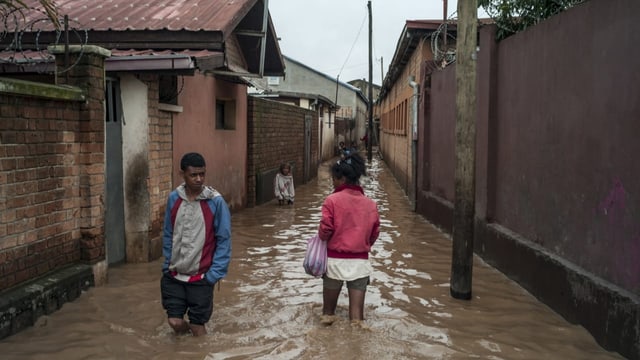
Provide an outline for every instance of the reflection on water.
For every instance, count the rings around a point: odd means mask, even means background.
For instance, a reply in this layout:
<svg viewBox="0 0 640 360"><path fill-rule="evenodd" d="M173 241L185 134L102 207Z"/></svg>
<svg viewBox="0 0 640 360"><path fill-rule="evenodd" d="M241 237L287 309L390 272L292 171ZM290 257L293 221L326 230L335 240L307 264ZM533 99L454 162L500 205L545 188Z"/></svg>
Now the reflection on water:
<svg viewBox="0 0 640 360"><path fill-rule="evenodd" d="M471 301L454 300L449 294L451 240L410 209L407 199L383 163L374 160L363 184L366 194L378 201L381 217L381 235L373 249L372 258L375 272L367 292L364 324L353 326L348 320L348 300L344 290L337 309L339 320L329 327L320 326L322 281L306 275L302 267L306 241L317 229L322 201L332 189L326 166L321 167L317 180L296 187L296 203L292 206L278 206L272 203L233 214L233 257L228 277L215 289L214 314L205 337L174 336L168 326L161 306L159 284L161 259L149 264L132 264L110 269L108 286L91 289L56 313L41 318L34 327L0 342L0 358L7 359L327 359L610 359L622 358L600 348L583 328L569 324L503 275L476 258L474 266L473 297Z"/></svg>

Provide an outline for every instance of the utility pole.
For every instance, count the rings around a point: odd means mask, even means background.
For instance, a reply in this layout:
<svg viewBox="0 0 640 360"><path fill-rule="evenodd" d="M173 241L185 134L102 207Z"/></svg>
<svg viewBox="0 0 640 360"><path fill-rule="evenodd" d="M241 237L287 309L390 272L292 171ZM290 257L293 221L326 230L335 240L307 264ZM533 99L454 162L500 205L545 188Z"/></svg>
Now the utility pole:
<svg viewBox="0 0 640 360"><path fill-rule="evenodd" d="M456 127L455 156L456 160L455 171L455 193L452 256L452 267L450 285L450 293L453 298L471 300L472 286L473 254L475 203L475 172L476 100L477 18L477 0L458 0L457 12L458 14L456 54Z"/></svg>
<svg viewBox="0 0 640 360"><path fill-rule="evenodd" d="M368 9L369 29L369 41L368 45L369 47L369 74L368 97L368 130L366 134L367 138L367 156L368 162L372 162L372 155L373 113L373 69L372 46L372 20L371 1L369 0L367 4Z"/></svg>
<svg viewBox="0 0 640 360"><path fill-rule="evenodd" d="M443 0L443 23L444 27L443 38L443 51L446 55L447 47L447 18L448 6L448 2L447 0Z"/></svg>

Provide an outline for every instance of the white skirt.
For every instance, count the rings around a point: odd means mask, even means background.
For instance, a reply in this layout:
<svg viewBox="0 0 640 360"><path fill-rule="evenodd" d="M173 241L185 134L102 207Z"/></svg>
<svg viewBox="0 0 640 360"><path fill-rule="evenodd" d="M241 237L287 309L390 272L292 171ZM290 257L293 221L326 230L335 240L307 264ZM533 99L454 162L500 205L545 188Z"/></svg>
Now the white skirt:
<svg viewBox="0 0 640 360"><path fill-rule="evenodd" d="M350 281L369 276L373 273L373 269L369 259L353 259L333 258L329 257L327 264L327 276L332 279L347 281Z"/></svg>

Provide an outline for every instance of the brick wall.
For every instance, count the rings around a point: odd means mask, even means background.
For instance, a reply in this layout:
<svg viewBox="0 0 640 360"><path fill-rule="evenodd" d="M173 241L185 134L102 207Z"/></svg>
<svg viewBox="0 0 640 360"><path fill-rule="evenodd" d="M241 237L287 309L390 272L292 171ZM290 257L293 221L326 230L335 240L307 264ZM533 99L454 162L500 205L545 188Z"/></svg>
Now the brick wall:
<svg viewBox="0 0 640 360"><path fill-rule="evenodd" d="M62 265L80 260L78 219L79 203L79 172L75 162L80 146L75 140L78 125L79 103L31 99L4 95L0 95L0 290L48 272Z"/></svg>
<svg viewBox="0 0 640 360"><path fill-rule="evenodd" d="M148 187L150 194L150 202L149 257L149 262L162 256L162 229L167 198L172 188L173 163L172 158L172 113L159 109L159 81L157 75L145 75L140 78L149 86L148 102L149 128L149 182Z"/></svg>
<svg viewBox="0 0 640 360"><path fill-rule="evenodd" d="M86 262L93 263L105 259L104 216L104 203L103 199L105 186L104 139L104 101L105 97L104 84L104 57L97 54L84 53L81 49L79 53L70 54L70 63L76 64L69 72L69 76L59 79L59 83L77 86L83 89L87 97L87 101L81 104L79 111L79 126L75 136L79 147L74 164L77 166L79 177L79 203L80 207L79 222L81 259ZM59 68L66 69L62 56L57 56L56 61ZM80 59L76 62L78 55Z"/></svg>
<svg viewBox="0 0 640 360"><path fill-rule="evenodd" d="M256 178L261 178L268 183L273 177L282 162L287 162L292 165L294 184L299 185L304 183L303 173L304 165L304 123L305 115L310 115L312 119L311 126L311 151L310 178L317 176L318 154L318 122L313 111L294 106L260 98L248 97L248 156L247 207L251 207L262 203L256 197L259 185Z"/></svg>
<svg viewBox="0 0 640 360"><path fill-rule="evenodd" d="M103 102L104 96L103 57L86 51L85 55L60 82L78 86L83 90L86 102L70 101L55 99L56 89L51 90L52 96L48 98L37 98L0 92L0 291L77 262L94 263L105 259L103 214L104 170L104 157Z"/></svg>

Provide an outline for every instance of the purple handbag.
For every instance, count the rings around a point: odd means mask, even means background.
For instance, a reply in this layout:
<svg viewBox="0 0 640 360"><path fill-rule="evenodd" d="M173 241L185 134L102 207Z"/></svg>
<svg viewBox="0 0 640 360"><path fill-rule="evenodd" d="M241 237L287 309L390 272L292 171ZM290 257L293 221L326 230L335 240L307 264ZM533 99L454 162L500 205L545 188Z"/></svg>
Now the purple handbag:
<svg viewBox="0 0 640 360"><path fill-rule="evenodd" d="M306 273L315 277L322 277L326 271L327 265L327 244L319 238L317 233L307 240L307 248L303 264Z"/></svg>

